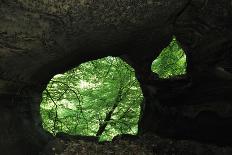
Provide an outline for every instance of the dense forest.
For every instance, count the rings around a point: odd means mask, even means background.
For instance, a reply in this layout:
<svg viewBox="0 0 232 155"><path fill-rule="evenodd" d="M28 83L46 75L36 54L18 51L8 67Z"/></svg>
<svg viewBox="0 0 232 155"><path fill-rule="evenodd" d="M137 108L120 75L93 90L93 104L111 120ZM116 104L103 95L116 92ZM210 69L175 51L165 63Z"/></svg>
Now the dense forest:
<svg viewBox="0 0 232 155"><path fill-rule="evenodd" d="M43 127L54 135L55 135L59 132L64 132L73 135L89 135L98 136L100 140L111 140L115 135L128 133L133 134L137 133L137 124L140 114L140 104L143 100L143 96L138 81L136 80L133 68L127 64L120 58L110 56L105 58L84 63L63 74L58 74L52 78L43 93L43 99L41 105L41 113L43 120ZM151 67L152 71L158 74L160 78L168 78L179 75L185 74L186 70L186 57L184 52L174 38L168 47L163 50L157 59L155 59Z"/></svg>

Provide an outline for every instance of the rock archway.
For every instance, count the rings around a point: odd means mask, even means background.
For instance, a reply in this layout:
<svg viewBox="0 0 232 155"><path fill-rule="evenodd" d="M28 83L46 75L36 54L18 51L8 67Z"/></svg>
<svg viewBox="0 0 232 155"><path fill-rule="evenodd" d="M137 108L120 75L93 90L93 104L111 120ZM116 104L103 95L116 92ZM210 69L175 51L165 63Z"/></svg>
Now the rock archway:
<svg viewBox="0 0 232 155"><path fill-rule="evenodd" d="M39 112L39 105L42 91L51 77L55 74L62 72L88 60L99 58L110 55L115 56L121 56L131 64L135 69L146 99L143 105L143 113L140 123L140 133L153 132L166 136L172 136L180 138L192 138L220 143L230 133L231 115L231 64L231 2L227 0L218 1L214 0L171 0L165 1L161 0L133 1L129 0L121 1L114 0L96 1L85 0L81 1L68 1L62 2L58 0L52 3L48 1L39 1L13 0L9 1L1 0L0 5L0 107L0 121L0 151L7 155L18 154L37 154L49 140L51 136L42 130ZM168 45L171 39L174 34L186 52L188 61L188 73L187 78L164 81L155 78L150 70L152 61L164 47ZM206 134L210 127L215 129L212 133ZM176 98L180 96L185 98L181 101ZM207 136L198 135L198 131ZM227 138L226 143L231 142ZM204 124L210 122L208 126Z"/></svg>

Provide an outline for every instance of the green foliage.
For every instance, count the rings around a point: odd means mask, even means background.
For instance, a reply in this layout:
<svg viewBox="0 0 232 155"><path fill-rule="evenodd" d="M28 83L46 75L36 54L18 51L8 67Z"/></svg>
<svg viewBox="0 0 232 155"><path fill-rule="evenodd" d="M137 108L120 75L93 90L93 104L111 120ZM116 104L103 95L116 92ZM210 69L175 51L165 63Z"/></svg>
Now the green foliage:
<svg viewBox="0 0 232 155"><path fill-rule="evenodd" d="M125 133L136 134L137 130L137 124L140 112L140 104L143 100L143 96L138 82L135 77L134 70L119 58L107 57L107 58L91 61L83 64L63 74L58 74L51 80L43 94L43 99L41 105L41 112L44 128L46 129L55 135L58 132L65 132L70 134L95 135L99 136L100 140L109 140L116 135ZM166 78L177 75L184 74L186 66L186 59L183 51L177 44L175 38L153 63L152 70L160 75L161 78Z"/></svg>
<svg viewBox="0 0 232 155"><path fill-rule="evenodd" d="M169 78L175 76L182 75L186 73L186 69L187 65L186 60L186 56L184 52L180 47L177 42L175 38L174 38L167 48L165 48L153 63L152 66L152 71L158 74L160 78Z"/></svg>
<svg viewBox="0 0 232 155"><path fill-rule="evenodd" d="M135 77L133 69L119 58L108 57L106 58L85 63L76 68L69 71L64 74L57 75L51 80L43 94L43 100L41 106L41 114L43 118L43 127L54 134L61 131L72 134L93 135L98 134L102 140L110 139L117 134L126 133L136 134L137 130L137 124L140 111L140 103L143 98L139 85ZM100 132L100 127L104 126L106 123L104 130ZM110 112L112 112L110 118L106 119Z"/></svg>

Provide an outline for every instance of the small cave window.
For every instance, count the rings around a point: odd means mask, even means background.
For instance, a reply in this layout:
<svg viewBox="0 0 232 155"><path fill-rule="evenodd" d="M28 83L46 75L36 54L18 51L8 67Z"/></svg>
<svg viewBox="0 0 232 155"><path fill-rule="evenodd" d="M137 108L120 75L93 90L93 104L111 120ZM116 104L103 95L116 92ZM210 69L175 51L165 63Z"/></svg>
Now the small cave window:
<svg viewBox="0 0 232 155"><path fill-rule="evenodd" d="M169 45L170 46L167 46L153 62L151 67L152 71L158 74L160 78L170 78L178 76L185 75L186 73L187 62L186 61L186 56L182 48L179 46L177 41L175 37L173 37L173 39Z"/></svg>
<svg viewBox="0 0 232 155"><path fill-rule="evenodd" d="M115 135L122 134L136 134L138 127L138 121L140 113L140 104L144 98L138 82L135 77L134 70L127 64L119 58L113 57L107 57L102 59L92 61L84 63L73 69L66 72L66 73L57 75L52 78L43 93L43 97L40 109L43 122L43 127L54 135L55 135L59 132L63 132L71 135L100 136L100 141L105 140L111 140Z"/></svg>

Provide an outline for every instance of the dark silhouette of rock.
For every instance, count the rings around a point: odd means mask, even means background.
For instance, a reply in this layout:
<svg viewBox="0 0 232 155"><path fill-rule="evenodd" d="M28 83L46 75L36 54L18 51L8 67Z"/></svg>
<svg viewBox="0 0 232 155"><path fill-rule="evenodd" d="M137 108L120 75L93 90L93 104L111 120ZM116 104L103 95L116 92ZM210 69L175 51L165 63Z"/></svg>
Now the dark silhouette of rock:
<svg viewBox="0 0 232 155"><path fill-rule="evenodd" d="M118 135L113 138L112 141L121 141L119 140L128 141L134 141L138 140L139 137L135 135L127 134L120 134L122 135Z"/></svg>
<svg viewBox="0 0 232 155"><path fill-rule="evenodd" d="M90 136L76 135L72 135L62 132L58 132L56 135L57 138L67 141L74 141L83 140L81 141L91 142L98 143L98 137L94 136Z"/></svg>
<svg viewBox="0 0 232 155"><path fill-rule="evenodd" d="M26 155L37 155L48 142L55 139L43 129L39 109L42 92L51 78L57 73L61 73L78 65L83 62L107 56L120 56L134 68L145 98L141 106L142 110L139 123L139 134L156 133L165 136L183 139L192 139L211 143L224 144L231 144L232 105L232 84L230 75L231 71L232 6L230 0L173 0L161 0L135 1L127 0L121 1L115 0L93 1L86 0L65 2L65 7L57 0L52 3L43 1L9 0L0 0L0 106L0 152L5 155ZM174 35L187 56L187 74L183 79L161 80L151 72L151 62L158 56L162 49L168 45ZM207 114L206 110L213 113Z"/></svg>

